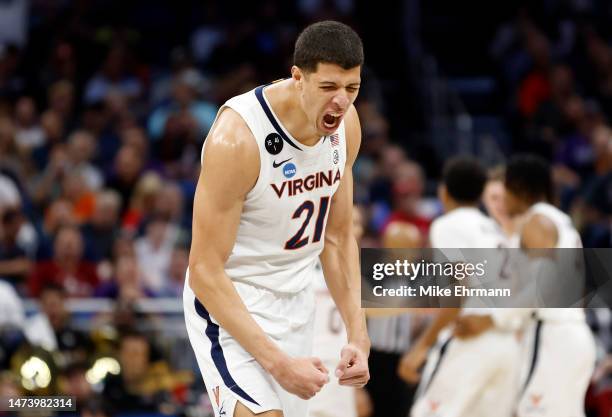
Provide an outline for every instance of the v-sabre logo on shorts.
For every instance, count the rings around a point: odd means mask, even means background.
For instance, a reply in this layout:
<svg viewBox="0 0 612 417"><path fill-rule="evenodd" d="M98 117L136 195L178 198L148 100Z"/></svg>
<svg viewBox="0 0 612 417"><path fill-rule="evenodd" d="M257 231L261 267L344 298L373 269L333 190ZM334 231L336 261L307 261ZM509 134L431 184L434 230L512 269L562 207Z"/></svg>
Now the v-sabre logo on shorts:
<svg viewBox="0 0 612 417"><path fill-rule="evenodd" d="M270 184L278 197L278 198L282 198L286 193L289 197L300 194L306 191L310 191L327 186L332 186L341 180L340 169L336 168L335 172L329 169L327 172L322 171L309 175L304 178L297 178L284 181L279 186L275 184ZM294 164L288 164L283 167L285 176L287 176L286 171L289 166ZM295 171L294 171L291 176L295 175Z"/></svg>
<svg viewBox="0 0 612 417"><path fill-rule="evenodd" d="M545 410L544 404L542 404L543 394L529 393L529 402L527 406L525 411L529 413L538 414L544 414Z"/></svg>
<svg viewBox="0 0 612 417"><path fill-rule="evenodd" d="M291 163L287 163L283 168L283 173L286 178L292 178L296 173L296 168L295 164Z"/></svg>

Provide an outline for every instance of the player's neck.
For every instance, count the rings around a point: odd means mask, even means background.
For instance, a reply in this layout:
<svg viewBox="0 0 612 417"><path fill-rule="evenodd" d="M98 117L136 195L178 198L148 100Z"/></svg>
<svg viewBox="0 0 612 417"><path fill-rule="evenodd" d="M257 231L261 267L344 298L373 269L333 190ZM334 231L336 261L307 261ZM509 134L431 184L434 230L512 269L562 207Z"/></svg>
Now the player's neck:
<svg viewBox="0 0 612 417"><path fill-rule="evenodd" d="M315 127L311 125L306 115L302 110L297 92L295 88L294 82L291 78L271 85L265 89L265 94L273 110L280 122L290 135L302 144L306 146L313 146L319 141L320 137L317 132Z"/></svg>
<svg viewBox="0 0 612 417"><path fill-rule="evenodd" d="M450 200L446 202L445 201L445 205L444 209L445 213L448 213L454 210L464 208L468 208L475 209L479 206L476 204L471 204L461 203L454 201Z"/></svg>

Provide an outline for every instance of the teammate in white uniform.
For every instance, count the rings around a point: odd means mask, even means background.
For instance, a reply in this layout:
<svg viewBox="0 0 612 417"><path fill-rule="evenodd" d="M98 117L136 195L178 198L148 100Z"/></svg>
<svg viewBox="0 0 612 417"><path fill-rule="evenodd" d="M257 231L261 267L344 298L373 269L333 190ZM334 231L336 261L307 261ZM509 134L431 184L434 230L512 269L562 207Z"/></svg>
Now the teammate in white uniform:
<svg viewBox="0 0 612 417"><path fill-rule="evenodd" d="M360 126L353 103L359 90L363 51L359 36L345 24L329 21L312 24L301 33L296 43L291 78L258 88L230 100L221 108L203 149L201 172L194 202L193 238L184 295L185 319L190 340L217 416L306 417L307 399L313 397L329 379L328 371L320 359L311 357L314 304L313 280L316 275L315 267L320 258L327 283L347 330L348 342L339 353L340 361L333 373L342 385L363 386L369 378L367 362L369 347L364 315L360 308L360 281L358 250L352 231L352 167L360 144Z"/></svg>
<svg viewBox="0 0 612 417"><path fill-rule="evenodd" d="M534 319L527 330L526 344L532 352L524 358L527 374L522 384L516 416L523 417L584 417L584 398L595 363L595 348L593 336L586 323L583 308L540 308L534 311ZM537 156L515 156L506 167L506 207L511 216L522 216L523 224L519 226L520 246L526 250L544 248L582 248L580 237L567 215L549 203L552 192L552 179L549 165ZM533 279L535 268L554 268L560 268L565 275L568 268L574 267L581 256L578 252L555 251L552 259L538 256L527 263L527 271L521 275ZM575 299L580 298L583 290L583 277L577 269L575 285L569 289Z"/></svg>
<svg viewBox="0 0 612 417"><path fill-rule="evenodd" d="M338 359L338 354L346 342L346 331L340 314L329 292L320 266L318 266L314 286L316 297L316 303L314 325L314 355L320 358L326 368L334 368ZM309 417L356 417L355 390L347 387L340 386L338 382L334 379L324 386L320 392L311 400Z"/></svg>
<svg viewBox="0 0 612 417"><path fill-rule="evenodd" d="M414 347L403 359L399 370L404 379L415 382L418 378L417 371L431 346L438 338L438 347L431 352L420 385L417 398L411 411L413 417L437 416L444 417L487 417L492 415L510 417L513 411L518 374L519 354L519 345L514 335L515 327L508 325L514 312L509 309L471 309L462 310L455 326L452 322L460 312L456 309L446 309L441 312ZM495 222L477 209L486 180L486 173L477 161L471 158L460 157L449 161L444 171L443 182L440 188L440 197L446 213L433 222L430 232L430 240L433 248L442 248L442 254L450 261L459 262L463 260L459 249L482 248L494 248L504 250L505 240L501 230ZM497 257L500 262L490 259L487 268L487 276L498 280L503 264L502 257Z"/></svg>

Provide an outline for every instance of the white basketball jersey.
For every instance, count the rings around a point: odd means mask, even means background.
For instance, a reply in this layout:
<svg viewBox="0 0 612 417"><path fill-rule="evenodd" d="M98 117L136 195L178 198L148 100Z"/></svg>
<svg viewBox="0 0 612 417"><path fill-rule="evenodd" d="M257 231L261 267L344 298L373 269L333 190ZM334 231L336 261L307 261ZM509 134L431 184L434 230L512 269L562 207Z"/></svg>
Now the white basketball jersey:
<svg viewBox="0 0 612 417"><path fill-rule="evenodd" d="M312 282L318 257L323 248L326 223L332 197L340 184L346 161L346 143L344 121L333 135L322 137L314 146L305 146L292 137L274 113L264 93L265 85L231 99L222 106L231 108L241 116L251 131L259 149L260 171L256 184L246 197L234 246L225 266L226 273L233 280L244 282L279 292L294 293L303 289Z"/></svg>
<svg viewBox="0 0 612 417"><path fill-rule="evenodd" d="M558 237L556 248L582 248L582 242L579 234L573 225L571 218L556 207L547 203L541 202L535 204L528 210L527 219L533 215L538 214L544 216L554 223L557 229ZM576 268L576 277L575 288L570 290L575 294L584 290L583 276L580 270L581 265L582 254L578 252L573 253L567 252L557 253L564 258L556 260L556 268L562 268L565 272ZM579 308L540 308L537 313L539 318L543 319L556 321L577 320L581 321L585 319L584 311Z"/></svg>
<svg viewBox="0 0 612 417"><path fill-rule="evenodd" d="M430 241L433 248L495 248L506 245L503 233L497 224L475 207L459 207L437 218L432 224L430 230Z"/></svg>
<svg viewBox="0 0 612 417"><path fill-rule="evenodd" d="M535 214L539 214L545 216L554 223L557 229L558 239L556 248L582 248L582 242L579 234L573 225L571 218L566 214L556 207L547 203L541 202L533 205L528 211L528 218Z"/></svg>
<svg viewBox="0 0 612 417"><path fill-rule="evenodd" d="M507 288L506 279L511 277L508 268L512 254L508 249L507 239L498 224L475 207L461 207L453 210L435 220L432 224L430 231L430 239L432 247L442 249L442 254L450 261L460 261L464 259L459 249L496 249L495 256L490 256L487 262L484 277L472 277L466 279L475 281L467 281L465 285L478 287L482 285L486 288ZM489 307L492 302L486 298L470 297L464 300L462 315L480 314L485 315L492 315L495 319L496 325L504 330L512 330L521 326L525 313L516 309L502 309Z"/></svg>

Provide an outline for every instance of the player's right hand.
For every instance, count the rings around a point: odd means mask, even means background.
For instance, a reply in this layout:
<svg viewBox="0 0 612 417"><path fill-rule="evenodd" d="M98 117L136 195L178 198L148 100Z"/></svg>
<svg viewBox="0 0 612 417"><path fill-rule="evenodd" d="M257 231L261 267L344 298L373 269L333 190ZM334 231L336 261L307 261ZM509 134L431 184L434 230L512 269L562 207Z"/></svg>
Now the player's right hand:
<svg viewBox="0 0 612 417"><path fill-rule="evenodd" d="M397 372L400 378L411 384L415 384L419 381L421 376L419 370L425 361L427 356L428 348L417 344L403 355L398 366Z"/></svg>
<svg viewBox="0 0 612 417"><path fill-rule="evenodd" d="M309 357L307 358L288 358L280 362L271 370L271 374L280 385L287 391L294 394L303 399L309 399L319 392L322 388L329 380L328 370L325 367L320 359L315 357Z"/></svg>

